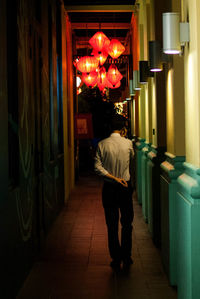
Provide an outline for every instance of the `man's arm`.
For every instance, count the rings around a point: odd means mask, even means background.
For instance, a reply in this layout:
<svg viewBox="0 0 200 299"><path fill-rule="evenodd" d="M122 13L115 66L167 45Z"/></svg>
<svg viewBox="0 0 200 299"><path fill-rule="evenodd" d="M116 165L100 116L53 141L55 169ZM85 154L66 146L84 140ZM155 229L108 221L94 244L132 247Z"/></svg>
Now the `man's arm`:
<svg viewBox="0 0 200 299"><path fill-rule="evenodd" d="M111 174L103 167L101 157L101 153L99 147L97 147L97 149L95 159L94 165L95 171L98 175L103 176L104 176L113 180L114 180L119 183L125 187L128 187L128 185L126 181L124 179L118 178Z"/></svg>

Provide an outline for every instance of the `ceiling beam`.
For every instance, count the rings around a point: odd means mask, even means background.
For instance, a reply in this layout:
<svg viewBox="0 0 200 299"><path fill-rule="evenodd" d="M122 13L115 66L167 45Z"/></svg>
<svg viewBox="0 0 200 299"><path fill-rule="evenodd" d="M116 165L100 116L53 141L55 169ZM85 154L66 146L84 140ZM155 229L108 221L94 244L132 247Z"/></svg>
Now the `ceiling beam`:
<svg viewBox="0 0 200 299"><path fill-rule="evenodd" d="M113 30L117 29L117 30L121 29L125 29L129 30L130 28L130 23L101 23L101 25L99 28L99 23L71 23L72 29L81 29L85 30L90 29L100 29L101 27L102 31L104 29L113 29Z"/></svg>
<svg viewBox="0 0 200 299"><path fill-rule="evenodd" d="M72 5L65 5L65 8L67 12L104 12L133 12L134 10L134 5Z"/></svg>

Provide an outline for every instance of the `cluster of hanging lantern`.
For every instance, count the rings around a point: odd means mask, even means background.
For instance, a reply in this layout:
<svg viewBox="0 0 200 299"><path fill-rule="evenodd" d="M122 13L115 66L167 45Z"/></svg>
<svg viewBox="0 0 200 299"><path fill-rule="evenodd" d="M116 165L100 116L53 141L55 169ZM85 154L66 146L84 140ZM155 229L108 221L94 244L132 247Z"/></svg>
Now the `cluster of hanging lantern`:
<svg viewBox="0 0 200 299"><path fill-rule="evenodd" d="M86 56L82 57L78 60L74 64L78 70L82 73L82 81L89 87L93 87L97 84L98 88L103 91L105 87L114 89L120 87L121 83L121 80L123 77L119 71L114 63L111 64L107 72L103 65L109 54L113 59L117 59L125 50L125 47L116 39L109 40L107 36L102 32L98 31L94 35L89 41L90 44L93 48L91 56Z"/></svg>

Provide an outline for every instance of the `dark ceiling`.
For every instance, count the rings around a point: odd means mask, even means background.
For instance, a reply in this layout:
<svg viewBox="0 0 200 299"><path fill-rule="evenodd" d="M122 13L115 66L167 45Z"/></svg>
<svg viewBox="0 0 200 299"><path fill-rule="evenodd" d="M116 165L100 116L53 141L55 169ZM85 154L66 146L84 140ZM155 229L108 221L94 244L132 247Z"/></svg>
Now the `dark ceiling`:
<svg viewBox="0 0 200 299"><path fill-rule="evenodd" d="M135 4L135 0L103 0L97 1L99 0L68 0L64 0L65 5L86 5L84 6L93 5L133 5Z"/></svg>
<svg viewBox="0 0 200 299"><path fill-rule="evenodd" d="M132 13L130 12L70 12L68 13L71 22L77 23L129 23L131 20Z"/></svg>
<svg viewBox="0 0 200 299"><path fill-rule="evenodd" d="M122 39L126 37L129 30L128 24L132 23L131 22L132 14L135 2L135 0L119 0L115 1L109 0L94 1L88 0L81 1L79 0L65 0L65 6L70 20L72 24L73 31L77 37L90 37L94 34L97 29L102 29L108 37L121 37ZM95 28L90 25L93 23L97 24ZM123 25L126 25L124 29Z"/></svg>
<svg viewBox="0 0 200 299"><path fill-rule="evenodd" d="M70 21L72 25L73 35L74 40L76 44L76 55L87 55L83 53L88 53L89 40L98 30L102 30L109 39L116 38L125 46L128 52L128 48L127 46L129 42L130 33L130 28L132 17L133 12L135 8L135 4L136 0L120 0L115 1L109 0L104 0L98 1L92 0L65 0L65 7Z"/></svg>

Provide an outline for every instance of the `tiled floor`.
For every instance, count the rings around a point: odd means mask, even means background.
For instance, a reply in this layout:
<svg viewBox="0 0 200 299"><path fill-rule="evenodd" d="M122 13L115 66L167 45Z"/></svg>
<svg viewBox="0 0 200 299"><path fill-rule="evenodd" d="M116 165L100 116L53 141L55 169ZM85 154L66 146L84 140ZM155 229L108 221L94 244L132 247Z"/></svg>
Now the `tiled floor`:
<svg viewBox="0 0 200 299"><path fill-rule="evenodd" d="M76 187L68 204L61 213L48 236L46 248L39 260L34 266L18 296L17 299L116 299L173 299L177 298L177 294L175 290L169 286L167 278L163 270L159 250L154 247L146 224L143 220L141 208L134 198L134 209L135 213L133 235L133 255L134 263L128 273L123 271L115 272L109 266L110 260L107 247L107 236L103 210L101 203L101 182L98 178L94 177L81 177Z"/></svg>

